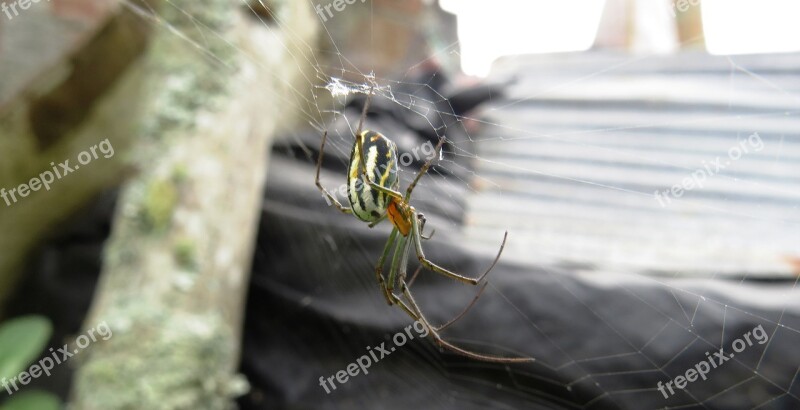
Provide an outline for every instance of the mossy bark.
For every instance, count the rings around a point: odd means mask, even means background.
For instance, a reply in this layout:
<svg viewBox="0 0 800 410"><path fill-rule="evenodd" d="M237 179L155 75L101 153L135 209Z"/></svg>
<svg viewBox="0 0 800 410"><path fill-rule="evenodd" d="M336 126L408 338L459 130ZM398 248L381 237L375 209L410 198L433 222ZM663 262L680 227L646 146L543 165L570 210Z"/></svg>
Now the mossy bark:
<svg viewBox="0 0 800 410"><path fill-rule="evenodd" d="M291 1L269 2L271 13L281 22L268 27L245 5L223 0L172 0L159 9L159 19L142 24L153 24L153 39L143 61L143 85L155 87L149 95L133 158L139 173L124 186L105 253L103 272L92 308L84 326L88 329L105 320L114 334L109 340L96 343L81 357L70 404L77 409L223 409L232 407L232 399L247 390L246 379L236 375L244 300L266 172L270 139L278 125L292 115L293 106L285 101L297 100L297 90L310 88L301 75L309 48L317 27L311 10L306 3Z"/></svg>

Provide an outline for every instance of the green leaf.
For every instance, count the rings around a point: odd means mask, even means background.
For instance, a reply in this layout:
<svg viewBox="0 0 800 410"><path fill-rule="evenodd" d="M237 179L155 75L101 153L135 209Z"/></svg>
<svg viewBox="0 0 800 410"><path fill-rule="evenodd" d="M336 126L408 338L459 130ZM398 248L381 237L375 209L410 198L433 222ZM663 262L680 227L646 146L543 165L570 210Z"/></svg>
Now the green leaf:
<svg viewBox="0 0 800 410"><path fill-rule="evenodd" d="M9 402L2 406L0 410L59 410L61 407L60 400L54 395L46 392L36 391L31 391L12 396Z"/></svg>
<svg viewBox="0 0 800 410"><path fill-rule="evenodd" d="M0 325L0 379L16 377L21 372L27 369L29 365L37 359L46 345L52 333L52 327L49 320L45 317L32 315L13 319Z"/></svg>

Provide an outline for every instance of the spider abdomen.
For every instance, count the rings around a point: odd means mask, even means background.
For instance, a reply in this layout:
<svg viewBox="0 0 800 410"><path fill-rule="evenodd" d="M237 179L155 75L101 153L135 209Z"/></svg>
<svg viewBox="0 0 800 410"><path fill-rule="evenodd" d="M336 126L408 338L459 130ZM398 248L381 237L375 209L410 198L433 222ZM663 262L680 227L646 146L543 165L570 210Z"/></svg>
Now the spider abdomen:
<svg viewBox="0 0 800 410"><path fill-rule="evenodd" d="M376 184L396 191L399 186L397 158L397 148L394 142L378 132L365 130L356 138L361 138L364 151L366 175ZM387 208L391 199L388 195L373 188L361 178L361 155L358 149L358 144L354 143L351 154L347 174L348 197L354 215L361 220L367 222L373 222L378 220L387 212Z"/></svg>

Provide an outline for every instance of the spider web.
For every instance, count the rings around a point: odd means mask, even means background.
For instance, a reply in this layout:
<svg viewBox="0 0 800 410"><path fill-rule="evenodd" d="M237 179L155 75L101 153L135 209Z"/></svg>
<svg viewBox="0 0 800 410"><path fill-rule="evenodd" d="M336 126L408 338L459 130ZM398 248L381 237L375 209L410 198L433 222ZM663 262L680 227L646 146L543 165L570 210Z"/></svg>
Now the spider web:
<svg viewBox="0 0 800 410"><path fill-rule="evenodd" d="M502 261L530 266L530 271L558 289L549 301L563 313L558 319L535 313L511 290L491 284L475 310L500 304L505 315L515 315L526 327L513 329L550 354L537 356L534 366L503 365L501 372L480 362L452 366L433 357L434 346L417 346L418 354L393 356L405 377L395 380L410 389L408 379L419 378L412 386L429 399L427 408L469 407L518 408L519 403L560 405L566 408L630 408L630 396L648 396L646 408L716 408L722 396L760 397L740 408L795 408L800 402L797 361L774 365L798 355L785 349L800 342L800 327L796 267L778 257L798 255L800 140L792 130L798 129L798 91L790 76L796 57L779 60L783 72L763 65L749 66L736 58L703 58L707 64L724 64L730 73L723 77L713 77L690 59L668 60L673 73L698 73L682 82L666 83L658 78L666 59L651 55L575 57L524 57L504 60L492 75L499 82L527 69L542 75L534 82L528 73L503 97L491 101L479 113L457 119L481 124L480 131L467 134L468 143L458 144L436 164L441 170L454 170L447 178L422 178L428 205L463 189L468 195L455 202L466 217L463 229L456 220L438 219L430 225L461 233L470 251L491 256L506 228L511 233ZM359 119L343 115L348 99L371 91L368 72L359 71L338 47L329 29L337 19L322 23L321 34L333 42L336 55L321 62L311 44L304 55L294 55L297 65L310 63L317 74L304 84L316 97L327 93L332 99L306 99L306 90L295 90L306 122L320 134L335 121L345 121L352 133ZM707 358L693 350L695 346L711 351L729 347L751 328L730 328L730 322L764 326L769 342L751 346L708 375L722 387L696 396L692 384L676 396L661 401L655 380L667 382ZM378 77L373 99L416 115L436 133L442 132L429 119L445 99L427 84ZM764 149L743 156L708 178L707 184L661 208L652 190L669 188L755 133L762 138ZM225 66L203 42L169 25L152 11L128 0L125 5L143 16L142 23L163 26L207 56L210 64ZM630 310L649 310L658 321L625 324L617 310L607 309L609 295L623 295L635 303ZM578 323L595 328L594 348L566 344L560 335ZM435 391L425 385L431 376L416 369L430 365L453 386L451 391ZM334 373L363 353L343 348L341 363L321 363L321 376ZM399 85L430 89L442 99L429 100L397 90ZM351 145L346 138L330 138L328 151L348 154ZM507 351L502 335L491 340L456 340ZM320 407L350 407L334 395L322 396ZM359 285L376 289L370 306L382 306L376 284L367 276ZM370 375L361 375L365 397L380 393L372 391ZM578 388L592 393L567 401L561 397ZM672 301L650 299L653 287L670 296ZM268 30L286 29L277 15L274 26L257 17ZM699 318L720 324L703 329L694 327ZM324 239L312 246L336 248L335 242ZM469 158L476 168L467 170L457 158ZM591 292L614 287L619 293L597 295ZM645 387L629 381L643 378L654 381ZM473 394L455 385L481 386ZM333 189L337 180L325 176L324 185ZM363 259L372 263L378 255L364 252ZM639 81L631 85L625 77L636 74ZM370 31L367 50L375 50ZM383 340L364 340L365 345L376 345ZM301 249L312 245L299 243L289 245ZM250 8L245 1L230 7ZM720 107L719 90L727 93ZM305 190L316 191L310 179ZM373 364L376 372L387 362ZM445 258L441 265L456 263Z"/></svg>

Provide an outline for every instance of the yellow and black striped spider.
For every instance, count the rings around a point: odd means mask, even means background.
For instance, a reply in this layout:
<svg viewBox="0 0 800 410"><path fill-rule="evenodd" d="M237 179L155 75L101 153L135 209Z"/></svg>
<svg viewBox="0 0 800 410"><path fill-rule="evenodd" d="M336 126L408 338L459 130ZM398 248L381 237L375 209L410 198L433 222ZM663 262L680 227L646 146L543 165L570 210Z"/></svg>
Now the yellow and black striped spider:
<svg viewBox="0 0 800 410"><path fill-rule="evenodd" d="M404 195L399 192L398 161L397 147L394 142L378 132L362 129L369 105L373 90L371 87L359 121L347 171L347 185L348 197L351 207L345 207L320 184L319 175L328 131L323 134L316 170L316 186L341 212L352 214L372 227L388 217L394 226L375 269L376 277L389 305L397 304L411 317L422 322L428 329L430 334L440 346L473 359L501 363L529 362L534 359L490 356L469 351L443 340L439 332L463 316L477 298L456 318L441 326L432 326L422 313L410 292L406 279L408 257L412 243L415 247L418 260L427 269L467 284L476 285L482 281L500 258L507 236L506 232L497 255L490 267L476 279L455 273L436 264L426 258L422 246L422 240L431 238L423 235L425 218L409 203L413 189L438 155L445 141L444 137L440 138L435 150L435 155L428 159L406 190ZM387 257L395 245L388 277L384 278L382 271ZM393 291L397 284L405 301Z"/></svg>

